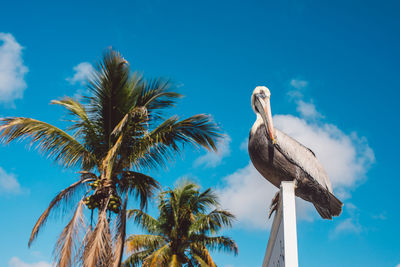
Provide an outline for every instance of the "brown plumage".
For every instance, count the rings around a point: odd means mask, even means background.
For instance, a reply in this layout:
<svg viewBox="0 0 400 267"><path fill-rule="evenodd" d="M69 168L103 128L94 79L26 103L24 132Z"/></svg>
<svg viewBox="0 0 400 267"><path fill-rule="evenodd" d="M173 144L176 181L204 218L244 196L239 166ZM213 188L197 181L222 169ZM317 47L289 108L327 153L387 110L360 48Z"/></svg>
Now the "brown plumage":
<svg viewBox="0 0 400 267"><path fill-rule="evenodd" d="M316 209L323 219L328 219L340 215L343 203L335 197L333 193L332 187L326 172L312 151L284 133L273 127L272 117L269 103L270 91L265 87L257 87L254 91L252 97L252 106L257 116L257 119L252 128L250 133L248 147L250 157L253 164L260 174L274 185L279 188L281 181L296 181L296 195L307 201L313 203Z"/></svg>

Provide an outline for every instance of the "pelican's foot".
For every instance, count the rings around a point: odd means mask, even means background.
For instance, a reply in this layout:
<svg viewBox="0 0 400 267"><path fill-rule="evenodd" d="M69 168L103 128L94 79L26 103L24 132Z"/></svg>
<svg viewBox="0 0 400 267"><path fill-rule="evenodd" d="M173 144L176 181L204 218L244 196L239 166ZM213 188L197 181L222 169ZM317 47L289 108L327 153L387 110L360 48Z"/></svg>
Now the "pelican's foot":
<svg viewBox="0 0 400 267"><path fill-rule="evenodd" d="M268 218L270 218L275 211L277 210L280 199L280 191L278 191L275 195L271 202L270 207Z"/></svg>

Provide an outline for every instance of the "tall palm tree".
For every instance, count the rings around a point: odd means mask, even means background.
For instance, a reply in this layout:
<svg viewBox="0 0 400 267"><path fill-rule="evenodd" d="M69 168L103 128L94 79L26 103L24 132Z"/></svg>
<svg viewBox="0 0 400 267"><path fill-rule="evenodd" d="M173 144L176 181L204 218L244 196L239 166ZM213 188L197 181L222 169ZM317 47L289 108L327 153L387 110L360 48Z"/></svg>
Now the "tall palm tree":
<svg viewBox="0 0 400 267"><path fill-rule="evenodd" d="M159 203L158 207L160 215L157 219L138 209L128 211L128 216L133 218L149 235L133 235L127 238L127 250L132 254L123 262L123 267L138 266L141 264L145 267L174 266L216 266L210 254L209 250L223 250L237 254L238 250L236 243L228 237L222 236L213 236L223 227L230 227L234 218L232 214L227 211L218 208L219 203L217 197L210 188L200 193L199 188L196 184L189 182L183 182L174 189L159 193L158 197Z"/></svg>
<svg viewBox="0 0 400 267"><path fill-rule="evenodd" d="M32 244L51 213L56 209L66 205L70 207L76 197L80 199L75 208L72 218L63 230L57 242L54 255L57 266L71 266L75 261L85 266L120 266L124 247L127 198L133 196L139 200L141 209L145 207L148 200L159 186L158 181L142 173L155 167L163 166L182 150L183 144L188 143L215 151L215 141L219 134L218 128L206 114L197 115L181 120L175 116L164 118L163 113L166 109L172 107L181 95L173 92L173 83L162 79L146 80L136 73L131 73L128 62L116 52L111 49L106 52L96 68L88 85L91 95L82 98L82 102L68 97L51 102L66 108L71 116L70 125L65 131L50 124L35 119L20 117L4 118L0 120L0 137L2 142L8 143L12 141L30 139L43 154L66 168L80 169L80 179L57 194L48 207L40 217L32 231L28 245ZM93 226L85 227L84 211L87 206L98 217ZM115 222L116 227L111 227L111 220Z"/></svg>

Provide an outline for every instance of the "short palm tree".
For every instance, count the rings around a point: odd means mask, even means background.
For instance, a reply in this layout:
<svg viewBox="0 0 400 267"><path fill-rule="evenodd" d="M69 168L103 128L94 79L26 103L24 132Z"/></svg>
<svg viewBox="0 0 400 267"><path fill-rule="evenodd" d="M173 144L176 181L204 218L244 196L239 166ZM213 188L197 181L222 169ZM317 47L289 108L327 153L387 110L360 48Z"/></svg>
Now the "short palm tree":
<svg viewBox="0 0 400 267"><path fill-rule="evenodd" d="M147 81L136 73L131 73L128 62L117 53L110 49L104 55L87 86L92 95L82 98L82 102L68 97L51 102L67 109L72 117L69 128L64 131L50 124L35 119L20 117L4 118L0 120L0 136L2 141L6 143L16 140L30 139L31 143L35 143L41 152L66 168L74 168L80 170L81 178L73 184L61 191L50 203L33 228L28 245L30 246L54 209L71 204L77 196L79 200L71 219L62 232L57 242L54 255L57 266L71 266L74 262L91 267L120 265L124 247L127 198L131 196L138 198L142 209L159 186L156 180L144 174L145 170L164 165L171 160L176 153L181 151L184 142L215 150L215 140L219 137L218 128L207 115L197 115L181 120L175 116L164 118L163 113L165 109L173 106L180 95L172 91L173 83L160 79ZM87 206L97 217L93 226L85 227L84 211ZM111 227L111 220L115 222L116 227Z"/></svg>
<svg viewBox="0 0 400 267"><path fill-rule="evenodd" d="M159 203L158 207L160 216L156 219L142 211L137 209L128 211L128 216L133 218L149 235L132 235L127 238L127 250L130 255L123 264L124 267L135 266L139 265L151 267L166 266L216 266L210 254L209 250L223 250L237 254L238 250L236 243L228 237L222 236L213 236L223 227L230 227L235 217L227 211L218 208L219 205L217 197L210 188L200 193L199 188L196 184L189 182L183 182L174 189L162 192L158 196Z"/></svg>

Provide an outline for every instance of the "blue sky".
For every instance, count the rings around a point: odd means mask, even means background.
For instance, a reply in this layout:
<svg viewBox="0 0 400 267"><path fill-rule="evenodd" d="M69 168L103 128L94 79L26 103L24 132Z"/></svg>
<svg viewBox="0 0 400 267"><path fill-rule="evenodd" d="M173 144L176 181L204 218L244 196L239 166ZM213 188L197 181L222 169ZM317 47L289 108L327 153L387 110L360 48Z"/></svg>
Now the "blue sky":
<svg viewBox="0 0 400 267"><path fill-rule="evenodd" d="M332 221L323 221L309 205L298 200L298 234L300 266L395 266L400 263L399 196L400 182L397 165L399 143L398 108L399 90L400 4L395 1L285 1L202 1L197 3L188 1L103 1L83 2L32 1L3 3L0 20L0 116L23 116L35 118L63 127L63 109L48 104L52 99L85 93L83 81L92 65L109 45L120 51L130 64L149 78L158 76L169 77L179 85L179 92L186 96L173 111L183 117L201 113L210 113L226 134L226 138L220 143L220 154L214 155L188 148L167 170L158 170L151 173L166 187L174 184L178 178L187 177L196 181L206 188L211 186L220 192L222 204L237 215L238 220L233 229L226 232L238 242L240 255L215 254L218 266L251 267L261 265L267 243L270 223L266 219L266 210L275 189L259 176L250 163L246 148L246 139L255 118L250 106L250 96L255 86L264 84L272 91L271 102L275 125L314 150L330 175L335 191L345 202L343 214ZM50 267L52 248L65 222L56 215L48 224L30 250L26 247L31 228L56 193L77 179L76 170L63 170L22 143L15 143L0 147L0 208L2 215L0 222L0 266L19 267ZM136 230L130 225L131 234Z"/></svg>

